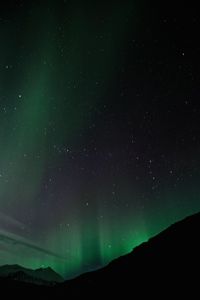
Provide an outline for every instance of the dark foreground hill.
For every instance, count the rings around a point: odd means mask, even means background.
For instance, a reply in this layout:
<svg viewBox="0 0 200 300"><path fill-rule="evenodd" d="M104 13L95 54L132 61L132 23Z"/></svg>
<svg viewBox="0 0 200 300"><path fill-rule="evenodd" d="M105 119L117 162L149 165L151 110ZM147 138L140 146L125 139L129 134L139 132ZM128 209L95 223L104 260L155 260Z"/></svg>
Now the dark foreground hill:
<svg viewBox="0 0 200 300"><path fill-rule="evenodd" d="M136 299L143 296L154 296L160 299L173 299L175 295L183 296L187 296L191 299L199 296L200 282L199 274L200 266L200 212L173 225L147 242L136 248L130 253L115 260L105 267L96 271L84 274L74 279L59 284L52 288L44 288L45 294L57 297L64 295L66 299L77 298L99 298L116 297L120 295L125 299ZM7 279L0 283L0 287L18 287L16 281ZM20 282L19 287L24 289L38 291L38 287L33 285L25 286ZM39 290L42 291L42 286Z"/></svg>
<svg viewBox="0 0 200 300"><path fill-rule="evenodd" d="M179 222L171 226L156 236L152 238L147 242L134 249L131 253L116 259L104 268L97 271L82 275L75 279L61 284L62 288L68 290L72 295L79 294L89 294L93 289L98 294L104 295L108 294L115 295L123 294L125 299L134 294L141 295L151 294L160 295L161 300L167 294L172 297L175 292L181 295L185 293L196 293L200 288L200 212Z"/></svg>

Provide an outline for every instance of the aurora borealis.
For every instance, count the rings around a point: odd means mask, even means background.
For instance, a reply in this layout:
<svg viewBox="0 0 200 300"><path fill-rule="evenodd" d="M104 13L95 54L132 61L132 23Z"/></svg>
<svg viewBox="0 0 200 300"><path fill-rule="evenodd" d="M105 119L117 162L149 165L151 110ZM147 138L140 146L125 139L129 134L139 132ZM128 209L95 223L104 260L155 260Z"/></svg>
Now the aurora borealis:
<svg viewBox="0 0 200 300"><path fill-rule="evenodd" d="M18 264L34 268L50 266L67 278L104 265L114 258L130 251L134 247L179 219L200 210L200 190L199 186L200 172L200 126L199 83L197 30L199 21L198 10L189 7L180 9L162 4L154 5L145 1L59 1L8 1L0 4L0 214L0 264Z"/></svg>

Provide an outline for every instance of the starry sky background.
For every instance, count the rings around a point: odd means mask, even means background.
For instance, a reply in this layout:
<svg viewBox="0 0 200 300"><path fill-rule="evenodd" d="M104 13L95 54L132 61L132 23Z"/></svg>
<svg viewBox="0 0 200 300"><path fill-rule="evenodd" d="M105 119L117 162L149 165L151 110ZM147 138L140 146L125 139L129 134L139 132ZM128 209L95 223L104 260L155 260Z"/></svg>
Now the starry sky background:
<svg viewBox="0 0 200 300"><path fill-rule="evenodd" d="M116 257L130 251L134 247L183 217L200 210L200 106L199 102L200 88L198 29L200 24L198 9L184 5L144 1L19 1L6 0L0 2L0 215L0 264L15 263L34 268L50 266L67 278L74 276L85 271L100 267Z"/></svg>

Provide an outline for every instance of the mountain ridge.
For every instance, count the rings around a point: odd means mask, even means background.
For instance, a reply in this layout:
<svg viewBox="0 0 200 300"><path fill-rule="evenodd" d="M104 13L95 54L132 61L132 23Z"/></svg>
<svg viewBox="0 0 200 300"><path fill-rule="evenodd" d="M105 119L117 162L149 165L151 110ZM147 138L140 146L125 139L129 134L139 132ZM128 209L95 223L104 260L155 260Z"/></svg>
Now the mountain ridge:
<svg viewBox="0 0 200 300"><path fill-rule="evenodd" d="M0 277L9 278L13 280L16 280L24 282L28 282L43 285L50 285L63 281L64 279L50 267L44 268L31 269L23 267L17 264L11 265L6 265L0 266Z"/></svg>
<svg viewBox="0 0 200 300"><path fill-rule="evenodd" d="M198 274L200 267L200 213L197 213L173 224L157 235L133 249L131 252L116 259L111 262L106 266L98 270L83 274L73 279L58 283L47 288L40 286L40 291L45 291L46 294L60 296L65 293L71 297L83 297L92 298L96 297L96 293L100 296L110 295L114 297L122 294L126 298L133 293L140 296L152 295L156 296L159 295L159 299L165 296L172 298L174 294L183 295L199 295L198 287L199 283ZM16 286L15 280L5 279L0 279L0 287L4 286ZM20 287L38 291L38 286L34 285L24 285L19 281Z"/></svg>
<svg viewBox="0 0 200 300"><path fill-rule="evenodd" d="M182 291L186 292L191 291L197 288L197 279L196 274L200 267L200 237L199 233L200 227L200 213L197 213L173 224L157 235L133 249L131 252L116 259L103 268L93 272L83 274L72 280L61 283L61 287L69 290L70 294L87 294L91 290L98 290L102 295L106 291L116 295L116 296L123 291L130 293L134 287L135 293L145 294L146 292L142 286L146 286L147 290L152 293L156 283L166 293L173 290L181 292ZM76 291L77 285L80 288Z"/></svg>

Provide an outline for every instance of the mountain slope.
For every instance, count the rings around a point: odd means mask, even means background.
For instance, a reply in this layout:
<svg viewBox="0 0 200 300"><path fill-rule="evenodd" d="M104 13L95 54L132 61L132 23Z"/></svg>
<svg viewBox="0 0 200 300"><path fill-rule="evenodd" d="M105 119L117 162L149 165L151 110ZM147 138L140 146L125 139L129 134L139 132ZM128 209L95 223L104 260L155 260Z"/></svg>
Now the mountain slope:
<svg viewBox="0 0 200 300"><path fill-rule="evenodd" d="M62 297L64 295L70 299L83 298L95 299L101 297L106 299L108 295L113 298L121 295L123 299L131 298L135 299L146 296L161 299L166 298L172 300L176 294L179 300L181 296L185 296L189 299L198 298L199 292L200 249L200 212L175 224L136 248L130 253L118 258L102 269L92 272L84 274L74 279L49 287L34 285L27 282L24 283L14 280L10 277L4 278L0 278L0 288L10 290L13 288L23 289L29 292L35 292L35 295L41 295L41 291L46 296Z"/></svg>
<svg viewBox="0 0 200 300"><path fill-rule="evenodd" d="M77 295L85 294L89 295L90 291L95 290L101 294L110 293L113 295L117 295L122 292L127 295L134 292L138 294L155 293L158 289L165 293L180 292L191 292L197 289L198 285L198 274L200 267L200 212L179 222L171 226L156 236L152 238L147 242L134 249L131 253L116 259L104 268L94 272L84 274L73 280L61 284L60 287L68 290L70 294Z"/></svg>

